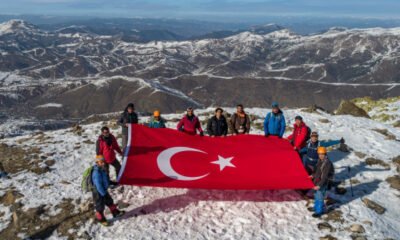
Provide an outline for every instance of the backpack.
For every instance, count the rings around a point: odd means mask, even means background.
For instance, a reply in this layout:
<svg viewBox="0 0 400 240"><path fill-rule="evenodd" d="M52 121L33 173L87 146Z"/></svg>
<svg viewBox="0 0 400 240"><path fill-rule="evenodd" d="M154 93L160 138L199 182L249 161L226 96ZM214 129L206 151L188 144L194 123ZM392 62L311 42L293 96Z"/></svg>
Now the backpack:
<svg viewBox="0 0 400 240"><path fill-rule="evenodd" d="M92 175L94 167L92 166L88 168L83 172L82 182L81 183L82 191L85 193L91 192L92 191L94 187L92 179Z"/></svg>
<svg viewBox="0 0 400 240"><path fill-rule="evenodd" d="M312 131L310 127L307 126L307 132L305 140L307 142L311 139L311 135Z"/></svg>

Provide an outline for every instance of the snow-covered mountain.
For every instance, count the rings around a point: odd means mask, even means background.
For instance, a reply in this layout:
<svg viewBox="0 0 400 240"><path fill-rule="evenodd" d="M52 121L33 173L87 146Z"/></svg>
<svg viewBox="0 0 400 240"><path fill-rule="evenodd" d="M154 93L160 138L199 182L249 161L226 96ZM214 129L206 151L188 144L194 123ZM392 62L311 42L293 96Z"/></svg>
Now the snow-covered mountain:
<svg viewBox="0 0 400 240"><path fill-rule="evenodd" d="M123 40L120 35L101 35L92 33L81 26L74 26L54 31L44 31L24 21L15 20L0 24L0 72L0 103L2 107L14 107L23 103L32 107L49 103L56 103L65 106L57 111L51 111L65 117L80 117L95 113L117 111L131 98L146 112L157 106L165 111L174 111L189 106L232 105L240 102L252 106L264 106L273 100L278 100L289 106L307 106L315 103L329 109L336 107L341 98L350 98L368 96L375 98L400 95L400 73L399 63L400 51L400 28L384 29L350 29L334 28L324 33L308 36L302 36L273 25L256 28L224 38L183 41L155 41L147 43L128 42ZM71 101L72 97L79 98L79 102Z"/></svg>
<svg viewBox="0 0 400 240"><path fill-rule="evenodd" d="M115 221L111 227L102 227L93 223L93 212L88 204L91 200L91 196L82 194L80 187L81 176L84 169L93 163L94 145L102 125L110 126L120 142L119 129L115 124L113 114L103 116L95 122L77 127L52 131L28 133L18 137L10 137L0 140L0 159L11 178L0 180L0 239L35 238L72 239L255 239L400 239L399 224L400 211L398 207L399 197L399 164L400 130L387 123L360 117L332 115L322 111L305 109L288 109L284 111L290 127L293 123L294 116L301 114L309 126L319 132L322 140L344 138L350 151L344 152L336 148L330 150L329 155L335 166L336 178L347 191L344 195L338 195L333 192L329 193L330 197L339 201L335 210L319 220L311 217L311 213L307 211L307 201L294 191L225 191L170 189L127 186L110 191L112 195L121 207L128 212L122 219ZM399 121L399 100L373 102L365 100L355 101L369 109L370 114L379 113L395 116L392 122ZM253 108L247 110L254 120L251 134L262 134L262 121L268 109ZM196 111L203 123L212 114L213 108ZM168 127L175 128L179 114L164 115L168 120ZM7 131L13 123L0 125L2 131ZM140 122L146 122L148 117L141 117ZM231 113L235 110L227 108L226 111ZM285 135L291 131L289 127Z"/></svg>

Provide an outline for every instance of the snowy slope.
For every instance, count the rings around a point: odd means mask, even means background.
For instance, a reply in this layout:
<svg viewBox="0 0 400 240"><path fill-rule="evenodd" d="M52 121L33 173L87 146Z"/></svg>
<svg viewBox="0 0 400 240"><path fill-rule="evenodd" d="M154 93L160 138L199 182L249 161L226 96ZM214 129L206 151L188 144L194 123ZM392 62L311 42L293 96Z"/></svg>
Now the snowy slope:
<svg viewBox="0 0 400 240"><path fill-rule="evenodd" d="M365 228L366 233L360 234L370 239L400 239L400 226L399 192L390 187L385 179L396 174L395 165L390 161L399 154L400 141L386 139L384 135L371 129L385 129L400 140L400 129L377 121L349 116L334 116L323 112L313 113L303 112L299 109L284 110L290 126L295 115L301 114L312 129L318 130L322 139L337 139L344 137L352 151L348 154L334 149L329 154L335 165L337 178L344 181L344 185L348 190L347 194L342 196L330 194L342 202L338 210L343 213L339 222L328 221L335 230L331 232L317 229L318 223L326 221L312 218L306 207L306 202L293 190L277 191L226 191L169 189L125 186L123 192L118 189L110 191L117 202L128 203L127 214L108 228L93 224L92 219L76 229L70 230L83 238L88 235L96 239L316 239L329 234L340 239L352 239L352 234L348 229L353 223L362 224ZM38 135L29 135L3 139L1 143L26 147L36 146L40 148L40 155L51 156L55 161L51 171L40 175L26 171L13 174L10 179L0 181L0 197L12 186L25 196L19 199L25 210L45 204L54 206L65 198L79 199L89 201L90 195L82 195L80 188L80 178L83 170L93 162L95 139L103 123L100 122L82 126L83 132L80 137L70 129L44 132L44 136ZM0 226L0 230L6 228L11 221L11 212L8 206L0 205ZM378 203L388 210L383 214L379 215L364 205L361 200L366 197ZM258 126L269 109L248 109L256 120L252 123ZM364 161L368 156L380 159L392 168L388 169L377 165L367 166ZM170 120L167 127L175 127L179 113L163 116ZM212 113L212 109L197 111L202 121ZM354 198L350 193L350 176L353 181ZM53 239L63 238L56 230L52 235ZM253 128L252 134L263 134L260 129ZM57 209L49 207L49 214L57 214ZM113 132L117 134L120 130L114 128ZM347 166L351 166L351 172L347 171ZM144 116L141 121L147 121ZM22 232L20 236L27 236ZM79 209L77 204L75 211Z"/></svg>

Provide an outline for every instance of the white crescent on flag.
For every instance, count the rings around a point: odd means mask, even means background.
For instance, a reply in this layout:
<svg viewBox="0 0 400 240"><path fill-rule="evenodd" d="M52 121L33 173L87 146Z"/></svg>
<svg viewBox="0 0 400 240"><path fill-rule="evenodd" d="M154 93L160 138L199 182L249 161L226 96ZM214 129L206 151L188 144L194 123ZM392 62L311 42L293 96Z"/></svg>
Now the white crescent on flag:
<svg viewBox="0 0 400 240"><path fill-rule="evenodd" d="M197 152L207 154L207 153L197 149L185 147L173 147L167 149L163 151L158 155L157 160L158 167L162 173L169 177L173 179L184 181L192 181L200 179L205 177L209 175L209 173L206 174L201 176L194 177L190 177L182 175L176 172L173 168L171 164L171 160L174 155L178 153L188 151L193 152Z"/></svg>

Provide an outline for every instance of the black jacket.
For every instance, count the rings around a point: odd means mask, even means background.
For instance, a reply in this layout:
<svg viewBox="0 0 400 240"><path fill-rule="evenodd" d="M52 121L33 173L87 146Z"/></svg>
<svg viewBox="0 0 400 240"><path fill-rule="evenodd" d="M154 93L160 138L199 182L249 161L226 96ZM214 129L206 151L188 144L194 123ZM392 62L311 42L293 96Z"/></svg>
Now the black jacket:
<svg viewBox="0 0 400 240"><path fill-rule="evenodd" d="M210 119L209 120L207 126L207 131L210 136L226 136L228 132L228 125L226 120L224 116L221 116L218 120L216 116L214 116Z"/></svg>
<svg viewBox="0 0 400 240"><path fill-rule="evenodd" d="M316 170L313 176L313 181L315 185L321 187L325 186L329 187L329 182L333 181L334 173L334 167L331 161L327 158L324 160L318 160L317 167L316 165Z"/></svg>
<svg viewBox="0 0 400 240"><path fill-rule="evenodd" d="M120 118L118 122L118 123L122 128L122 135L128 135L128 128L124 125L129 124L137 124L138 122L138 115L134 112L130 114L129 112L128 114L128 107L131 105L128 105L125 109L123 113L122 113Z"/></svg>

